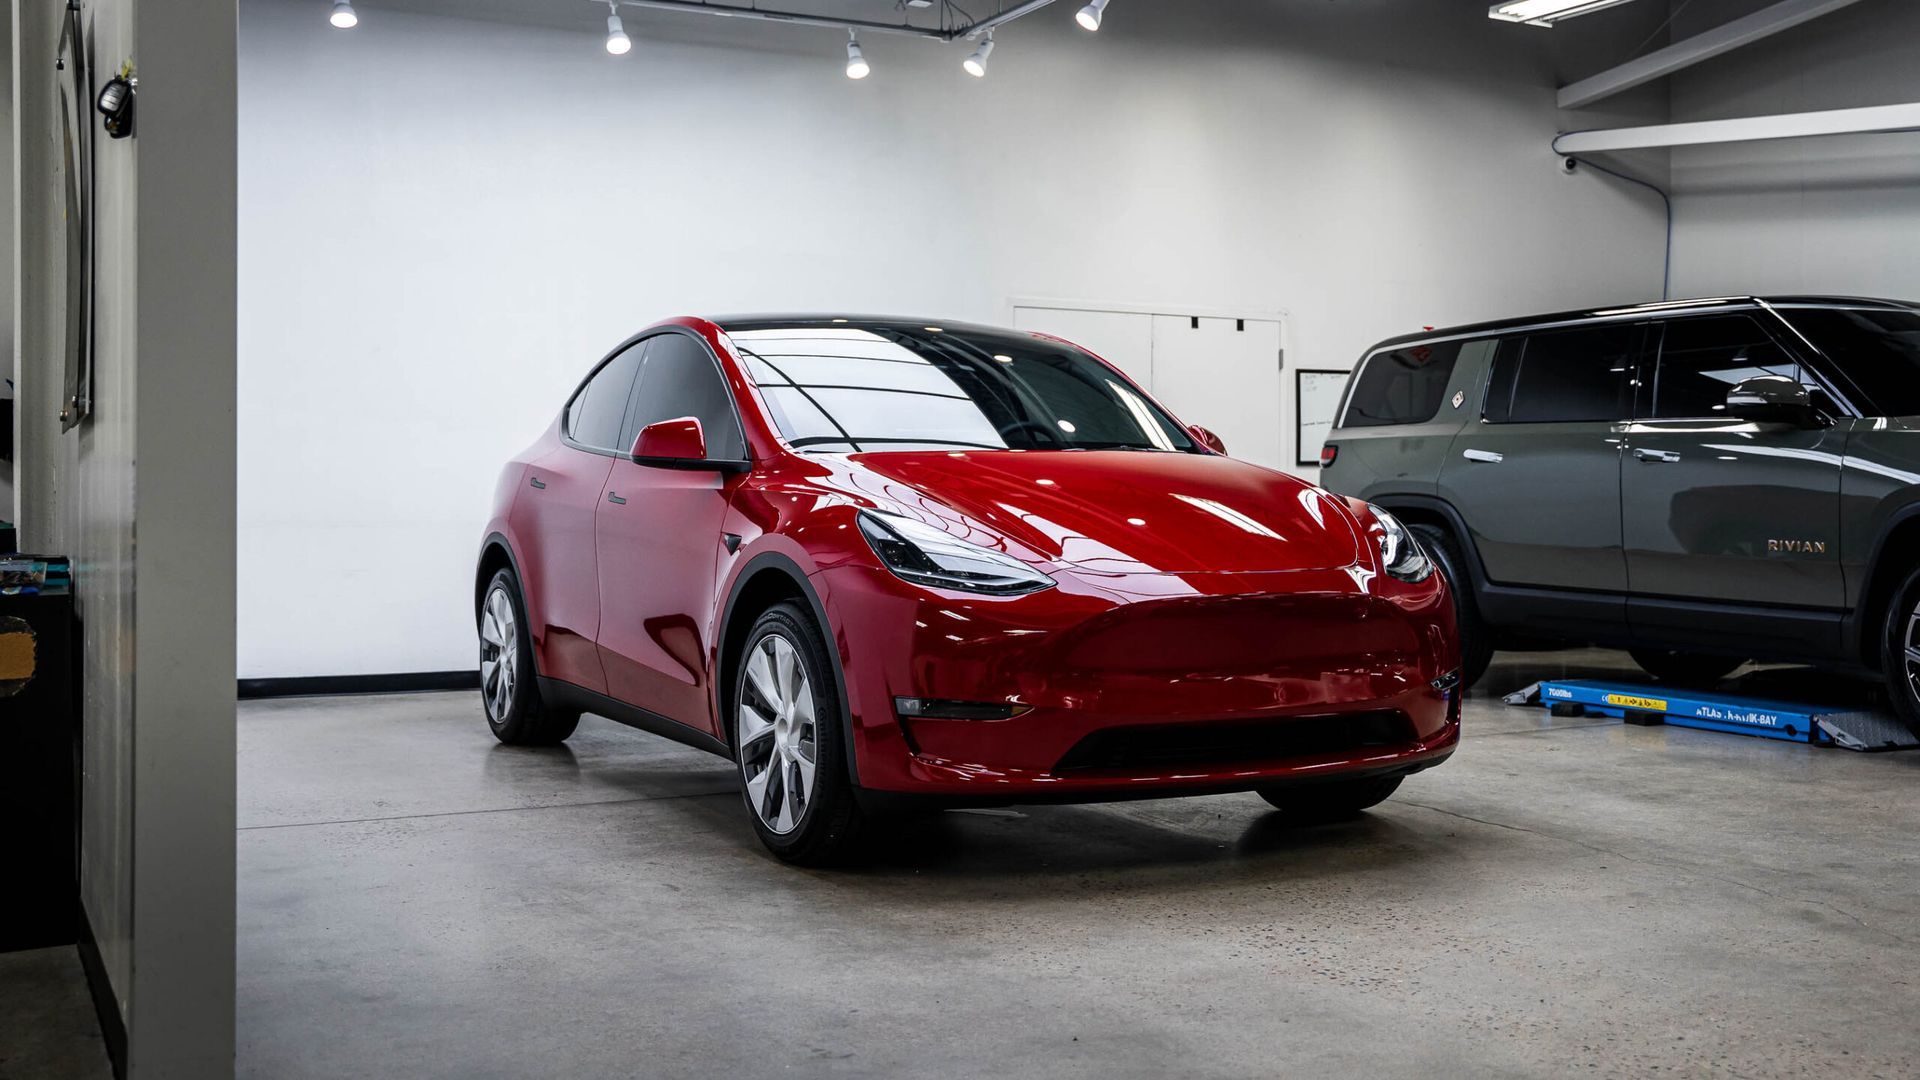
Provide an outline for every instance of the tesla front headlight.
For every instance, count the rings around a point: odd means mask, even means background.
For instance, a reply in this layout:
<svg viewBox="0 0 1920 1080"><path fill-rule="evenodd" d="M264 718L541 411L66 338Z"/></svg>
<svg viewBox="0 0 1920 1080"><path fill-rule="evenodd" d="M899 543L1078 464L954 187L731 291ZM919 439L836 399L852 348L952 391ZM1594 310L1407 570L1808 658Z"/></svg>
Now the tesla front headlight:
<svg viewBox="0 0 1920 1080"><path fill-rule="evenodd" d="M1002 596L1019 596L1049 588L1056 583L1050 577L1009 556L960 540L941 530L907 518L862 509L858 518L860 529L883 564L899 578L924 586Z"/></svg>
<svg viewBox="0 0 1920 1080"><path fill-rule="evenodd" d="M1407 528L1392 515L1380 507L1368 504L1380 527L1377 535L1383 568L1388 575L1405 582L1416 583L1426 580L1433 572L1433 564Z"/></svg>

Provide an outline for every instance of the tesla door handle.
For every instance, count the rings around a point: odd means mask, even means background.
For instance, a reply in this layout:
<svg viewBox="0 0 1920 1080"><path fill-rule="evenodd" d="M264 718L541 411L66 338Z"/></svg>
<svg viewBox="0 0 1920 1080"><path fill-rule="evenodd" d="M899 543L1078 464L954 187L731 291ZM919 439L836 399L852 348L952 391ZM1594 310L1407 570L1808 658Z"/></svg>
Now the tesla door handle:
<svg viewBox="0 0 1920 1080"><path fill-rule="evenodd" d="M539 490L545 490L548 486L537 477L532 477L529 482L532 487Z"/></svg>
<svg viewBox="0 0 1920 1080"><path fill-rule="evenodd" d="M618 505L627 505L628 500L619 496L615 493L609 491L608 496L608 502Z"/></svg>
<svg viewBox="0 0 1920 1080"><path fill-rule="evenodd" d="M1504 460L1504 455L1500 453L1473 449L1468 449L1463 452L1463 456L1466 460L1474 462L1495 464L1500 463Z"/></svg>
<svg viewBox="0 0 1920 1080"><path fill-rule="evenodd" d="M1637 448L1634 452L1636 458L1642 462L1675 463L1681 461L1681 455L1676 452L1657 450L1642 448Z"/></svg>

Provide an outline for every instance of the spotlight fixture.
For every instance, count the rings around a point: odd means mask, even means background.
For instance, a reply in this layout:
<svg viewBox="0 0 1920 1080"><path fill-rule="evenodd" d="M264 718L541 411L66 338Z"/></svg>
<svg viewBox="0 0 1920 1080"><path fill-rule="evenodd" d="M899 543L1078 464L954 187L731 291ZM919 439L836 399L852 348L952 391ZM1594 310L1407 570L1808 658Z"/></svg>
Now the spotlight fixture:
<svg viewBox="0 0 1920 1080"><path fill-rule="evenodd" d="M1489 17L1497 20L1522 23L1539 26L1551 26L1564 19L1587 14L1627 2L1627 0L1506 0L1489 8Z"/></svg>
<svg viewBox="0 0 1920 1080"><path fill-rule="evenodd" d="M610 0L610 14L607 22L608 34L605 47L609 54L617 56L626 54L631 50L632 44L631 40L624 30L622 22L617 10L617 5Z"/></svg>
<svg viewBox="0 0 1920 1080"><path fill-rule="evenodd" d="M849 41L847 47L846 75L849 79L858 80L868 77L871 71L869 63L865 60L855 32L849 27Z"/></svg>
<svg viewBox="0 0 1920 1080"><path fill-rule="evenodd" d="M985 39L980 45L963 63L964 70L969 74L977 78L985 76L987 62L994 48L994 37L990 30Z"/></svg>
<svg viewBox="0 0 1920 1080"><path fill-rule="evenodd" d="M1099 31L1104 10L1110 0L1092 0L1076 13L1076 21L1083 28L1089 31Z"/></svg>
<svg viewBox="0 0 1920 1080"><path fill-rule="evenodd" d="M332 26L339 29L350 29L356 26L358 22L357 15L349 0L335 0L332 6L329 21Z"/></svg>

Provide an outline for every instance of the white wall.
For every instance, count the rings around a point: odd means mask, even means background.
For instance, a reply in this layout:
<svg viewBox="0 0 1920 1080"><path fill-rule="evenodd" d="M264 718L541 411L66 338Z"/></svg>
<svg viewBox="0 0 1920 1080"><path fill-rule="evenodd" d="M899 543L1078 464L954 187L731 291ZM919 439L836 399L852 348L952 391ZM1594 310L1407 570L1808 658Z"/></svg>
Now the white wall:
<svg viewBox="0 0 1920 1080"><path fill-rule="evenodd" d="M1677 295L1806 292L1920 298L1920 132L1742 144L1676 150L1673 155L1676 215L1675 279ZM1920 101L1920 5L1904 0L1867 0L1676 76L1671 90L1673 120L1684 121ZM1688 7L1676 22L1675 35L1695 34L1753 6L1715 0Z"/></svg>
<svg viewBox="0 0 1920 1080"><path fill-rule="evenodd" d="M874 76L849 83L835 32L629 12L634 53L616 60L602 51L603 21L584 8L568 29L470 20L361 4L358 30L334 32L314 2L243 0L241 43L240 675L247 678L470 668L471 568L498 464L537 435L590 364L626 335L664 314L762 309L843 309L1007 321L1013 296L1289 312L1289 367L1347 367L1372 340L1425 325L1658 295L1663 227L1657 200L1592 176L1562 177L1547 142L1563 122L1551 99L1562 68L1596 64L1548 49L1622 50L1651 31L1661 12L1635 4L1592 20L1579 38L1487 21L1483 5L1369 1L1343 4L1115 3L1099 36L1076 31L1064 6L1002 32L989 79L973 81L958 70L964 50L881 36L865 42ZM1664 90L1628 97L1606 121L1663 120Z"/></svg>
<svg viewBox="0 0 1920 1080"><path fill-rule="evenodd" d="M20 503L23 547L71 555L81 624L82 754L81 900L128 1036L126 1070L133 1079L231 1076L233 1042L234 850L233 617L235 29L231 0L176 0L137 7L134 0L89 0L82 9L94 62L106 70L134 57L140 80L136 138L95 141L96 242L94 414L73 432L58 431L64 352L64 206L54 182L57 132L54 63L63 4L14 4L18 261L14 302L20 385Z"/></svg>

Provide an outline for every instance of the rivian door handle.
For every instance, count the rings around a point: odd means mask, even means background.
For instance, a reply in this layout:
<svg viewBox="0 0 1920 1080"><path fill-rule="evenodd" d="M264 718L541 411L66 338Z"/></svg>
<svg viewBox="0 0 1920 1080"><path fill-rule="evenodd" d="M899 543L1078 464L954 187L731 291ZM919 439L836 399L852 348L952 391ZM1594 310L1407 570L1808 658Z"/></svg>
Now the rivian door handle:
<svg viewBox="0 0 1920 1080"><path fill-rule="evenodd" d="M1504 455L1500 453L1473 449L1468 449L1463 452L1463 456L1466 460L1474 462L1495 464L1500 463L1504 460Z"/></svg>
<svg viewBox="0 0 1920 1080"><path fill-rule="evenodd" d="M1681 455L1676 452L1657 450L1645 448L1636 448L1634 452L1636 458L1643 462L1666 463L1676 463L1681 461Z"/></svg>
<svg viewBox="0 0 1920 1080"><path fill-rule="evenodd" d="M532 487L539 490L545 490L548 486L537 477L531 477L529 482Z"/></svg>
<svg viewBox="0 0 1920 1080"><path fill-rule="evenodd" d="M618 505L627 505L628 500L612 492L608 492L607 498L609 502Z"/></svg>

